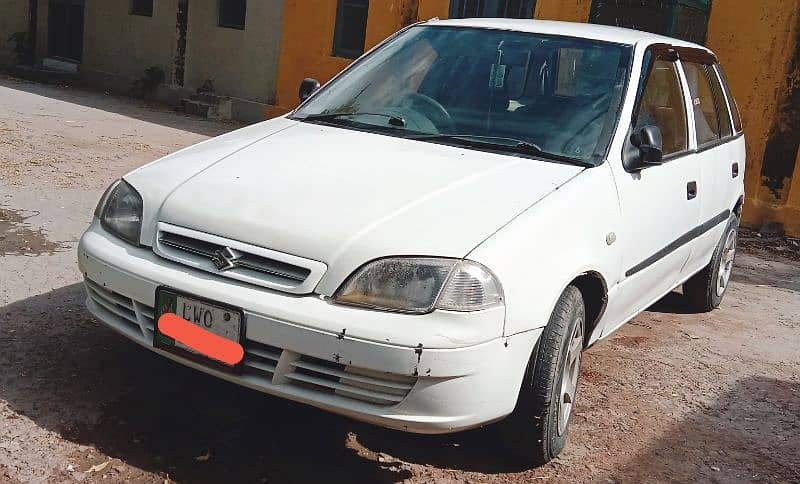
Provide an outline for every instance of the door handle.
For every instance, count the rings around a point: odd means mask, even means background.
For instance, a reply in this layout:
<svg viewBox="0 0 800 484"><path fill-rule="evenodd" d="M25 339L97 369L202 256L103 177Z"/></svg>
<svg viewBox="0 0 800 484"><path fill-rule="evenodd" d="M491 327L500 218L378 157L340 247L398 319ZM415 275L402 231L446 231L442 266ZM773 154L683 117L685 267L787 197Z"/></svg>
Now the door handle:
<svg viewBox="0 0 800 484"><path fill-rule="evenodd" d="M687 200L691 200L697 197L697 193L698 191L697 186L697 182L695 181L691 181L687 183Z"/></svg>
<svg viewBox="0 0 800 484"><path fill-rule="evenodd" d="M739 174L739 166L738 162L732 164L732 176L733 178L737 178Z"/></svg>

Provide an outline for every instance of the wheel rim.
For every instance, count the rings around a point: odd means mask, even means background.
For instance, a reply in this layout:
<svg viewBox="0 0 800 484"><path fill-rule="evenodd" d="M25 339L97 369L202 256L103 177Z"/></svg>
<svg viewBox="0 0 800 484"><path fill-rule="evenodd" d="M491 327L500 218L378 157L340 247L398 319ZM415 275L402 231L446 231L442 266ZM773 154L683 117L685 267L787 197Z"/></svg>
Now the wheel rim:
<svg viewBox="0 0 800 484"><path fill-rule="evenodd" d="M719 267L717 273L716 295L720 298L724 293L729 283L732 271L735 254L737 236L735 231L730 231L726 239L722 254L720 258Z"/></svg>
<svg viewBox="0 0 800 484"><path fill-rule="evenodd" d="M574 405L580 366L580 362L584 339L583 332L583 320L579 318L575 325L567 347L567 353L562 372L560 397L558 401L558 431L559 435L563 435L566 430Z"/></svg>

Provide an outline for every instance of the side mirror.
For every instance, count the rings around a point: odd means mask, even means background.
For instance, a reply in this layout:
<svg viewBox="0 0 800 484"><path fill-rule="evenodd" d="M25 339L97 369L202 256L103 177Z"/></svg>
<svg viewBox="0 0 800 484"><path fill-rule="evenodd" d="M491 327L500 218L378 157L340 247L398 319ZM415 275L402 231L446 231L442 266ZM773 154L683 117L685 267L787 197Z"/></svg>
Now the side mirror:
<svg viewBox="0 0 800 484"><path fill-rule="evenodd" d="M320 88L320 83L318 80L311 78L304 78L300 85L299 92L299 97L301 102L305 101L315 91Z"/></svg>
<svg viewBox="0 0 800 484"><path fill-rule="evenodd" d="M653 125L645 125L633 132L630 136L630 142L632 149L626 150L624 162L625 162L625 168L629 171L637 171L648 167L662 164L663 150L662 134L657 126Z"/></svg>

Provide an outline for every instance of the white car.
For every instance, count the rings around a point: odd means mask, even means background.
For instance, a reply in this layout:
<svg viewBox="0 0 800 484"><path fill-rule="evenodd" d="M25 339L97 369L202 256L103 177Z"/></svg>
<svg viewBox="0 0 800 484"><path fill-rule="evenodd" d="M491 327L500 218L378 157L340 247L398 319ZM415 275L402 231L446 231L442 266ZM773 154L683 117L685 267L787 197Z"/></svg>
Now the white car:
<svg viewBox="0 0 800 484"><path fill-rule="evenodd" d="M500 421L513 451L537 464L555 457L564 446L576 396L582 350L606 336L678 286L700 311L718 307L730 279L743 194L745 146L739 114L715 55L702 46L637 31L593 25L526 20L468 19L424 22L402 30L359 59L322 88L312 78L302 81L300 107L286 116L256 124L179 151L129 173L107 190L79 246L79 262L88 290L87 308L101 321L154 352L225 380L382 426L418 433L448 433Z"/></svg>

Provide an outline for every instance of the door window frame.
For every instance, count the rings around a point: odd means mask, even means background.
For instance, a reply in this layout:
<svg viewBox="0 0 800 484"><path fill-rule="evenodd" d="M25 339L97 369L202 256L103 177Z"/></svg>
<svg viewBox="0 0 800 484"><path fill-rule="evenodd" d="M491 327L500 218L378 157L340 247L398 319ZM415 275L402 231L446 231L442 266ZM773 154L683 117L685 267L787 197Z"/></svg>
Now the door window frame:
<svg viewBox="0 0 800 484"><path fill-rule="evenodd" d="M689 155L706 151L741 137L744 132L736 130L731 110L734 108L729 99L729 91L725 88L724 79L720 74L717 67L719 60L712 52L696 48L676 46L663 43L655 43L648 46L643 55L643 63L647 62L648 66L643 66L637 86L632 113L622 145L622 157L624 161L626 152L630 147L630 136L633 130L635 121L639 111L646 81L655 63L655 59L662 55L668 55L674 57L684 97L684 107L688 132L687 149L666 156L661 160L666 163ZM682 61L689 61L707 65L712 67L711 71L716 75L721 85L732 128L732 134L718 139L698 147L696 135L694 110L690 109L692 102L687 78Z"/></svg>
<svg viewBox="0 0 800 484"><path fill-rule="evenodd" d="M742 133L744 128L739 108L737 103L728 84L728 80L724 70L719 62L714 64L714 69L721 82L723 93L726 98L732 121L732 130L734 135Z"/></svg>
<svg viewBox="0 0 800 484"><path fill-rule="evenodd" d="M678 78L679 85L682 93L684 116L687 132L687 138L686 149L663 156L662 161L665 163L692 153L697 143L693 144L694 120L690 115L687 102L688 96L688 86L685 81L685 76L680 61L680 57L676 49L668 44L652 44L646 50L643 56L643 63L647 62L641 72L640 78L637 83L637 90L632 113L623 146L623 160L625 151L630 149L630 137L633 131L640 110L646 83L655 65L656 60L665 60L673 62Z"/></svg>
<svg viewBox="0 0 800 484"><path fill-rule="evenodd" d="M687 52L683 58L699 64L704 67L703 71L708 75L715 75L720 86L723 97L724 104L727 108L726 112L731 128L731 134L724 136L721 135L721 128L719 137L715 140L707 142L700 146L697 141L696 136L694 109L690 109L691 113L692 135L694 139L694 146L693 153L701 153L719 146L742 136L744 132L736 130L731 110L733 109L728 97L728 93L716 67L720 63L714 54L696 49L684 48ZM687 100L687 107L692 105L691 95L689 91L688 79L681 64L683 78L686 85L687 94L689 97ZM708 79L710 92L715 96L714 90L710 83L710 79ZM717 115L719 118L720 114L717 110ZM717 109L715 101L715 110Z"/></svg>

